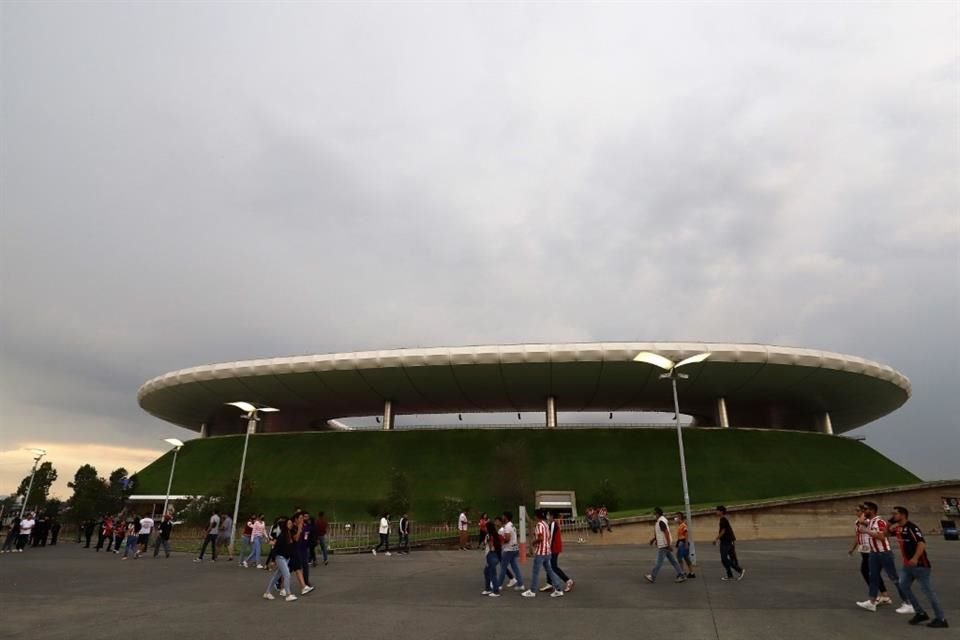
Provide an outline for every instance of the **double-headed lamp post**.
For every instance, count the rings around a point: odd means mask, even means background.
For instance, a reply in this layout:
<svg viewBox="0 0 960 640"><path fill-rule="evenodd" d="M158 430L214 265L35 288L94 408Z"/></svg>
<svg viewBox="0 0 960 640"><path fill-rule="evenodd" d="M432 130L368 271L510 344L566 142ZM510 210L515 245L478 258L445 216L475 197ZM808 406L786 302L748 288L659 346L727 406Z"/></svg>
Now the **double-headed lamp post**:
<svg viewBox="0 0 960 640"><path fill-rule="evenodd" d="M168 505L170 496L178 452L185 444L177 438L168 438L164 440L173 447L173 457L163 509L161 518L167 514Z"/></svg>
<svg viewBox="0 0 960 640"><path fill-rule="evenodd" d="M227 404L238 408L246 413L247 427L244 442L237 493L234 507L229 544L230 554L233 555L236 528L243 482L248 445L250 435L255 432L257 422L260 418L259 414L264 413L275 412L279 410L271 407L258 407L250 403L241 401L227 403Z"/></svg>
<svg viewBox="0 0 960 640"><path fill-rule="evenodd" d="M25 512L36 474L39 462L46 452L44 449L34 448L30 450L35 454L33 468L28 486L19 515L19 519L22 519Z"/></svg>
<svg viewBox="0 0 960 640"><path fill-rule="evenodd" d="M650 352L641 352L634 357L634 361L642 362L662 369L666 372L660 375L660 379L670 379L672 383L673 396L677 431L684 503L687 522L691 562L696 565L696 556L693 532L693 524L686 471L685 456L680 417L677 386L677 379L686 379L690 376L678 371L681 367L705 361L711 354L707 352L692 356L675 363L671 360L661 355Z"/></svg>

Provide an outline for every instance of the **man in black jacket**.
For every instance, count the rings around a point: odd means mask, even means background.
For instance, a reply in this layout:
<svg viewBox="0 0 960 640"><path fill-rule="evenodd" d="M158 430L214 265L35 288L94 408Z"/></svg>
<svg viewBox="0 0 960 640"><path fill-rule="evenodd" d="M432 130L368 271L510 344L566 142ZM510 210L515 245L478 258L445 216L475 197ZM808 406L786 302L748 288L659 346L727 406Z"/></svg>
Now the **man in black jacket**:
<svg viewBox="0 0 960 640"><path fill-rule="evenodd" d="M170 546L169 542L172 530L172 519L170 514L165 514L162 521L158 526L158 534L154 543L154 549L153 558L158 557L160 547L162 544L165 554L166 559L170 557Z"/></svg>

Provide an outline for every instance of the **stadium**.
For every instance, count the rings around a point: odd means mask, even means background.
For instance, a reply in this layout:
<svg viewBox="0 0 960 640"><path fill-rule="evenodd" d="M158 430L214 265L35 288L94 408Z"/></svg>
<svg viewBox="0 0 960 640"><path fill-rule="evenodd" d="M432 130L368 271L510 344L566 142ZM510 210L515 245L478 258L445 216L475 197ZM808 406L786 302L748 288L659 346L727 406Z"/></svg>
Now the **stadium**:
<svg viewBox="0 0 960 640"><path fill-rule="evenodd" d="M672 388L658 367L633 360L641 352L655 353L675 361L708 352L708 359L682 368L687 377L679 382L679 402L684 421L692 491L697 501L755 499L916 482L916 477L861 442L837 436L897 410L912 394L909 380L891 367L854 356L800 348L746 344L652 342L501 345L369 351L232 362L181 369L147 381L138 392L139 405L150 414L201 435L180 452L173 494L207 494L235 476L246 424L241 411L226 404L238 400L279 410L262 416L250 443L249 474L262 501L325 501L329 510L355 518L388 489L390 470L401 469L410 477L414 502L423 513L438 517L443 502L455 499L483 505L485 477L496 469L498 460L513 460L515 482L526 490L561 489L577 491L578 501L589 500L603 481L617 489L623 509L680 504L676 436L669 423L642 428L595 421L591 424L566 423L562 416L643 412L673 412ZM397 415L515 413L539 416L493 429L462 422L444 430L397 426ZM164 493L172 456L168 454L137 474L141 493ZM351 418L377 418L376 430L348 426ZM292 462L298 469L296 479L286 478L282 470Z"/></svg>

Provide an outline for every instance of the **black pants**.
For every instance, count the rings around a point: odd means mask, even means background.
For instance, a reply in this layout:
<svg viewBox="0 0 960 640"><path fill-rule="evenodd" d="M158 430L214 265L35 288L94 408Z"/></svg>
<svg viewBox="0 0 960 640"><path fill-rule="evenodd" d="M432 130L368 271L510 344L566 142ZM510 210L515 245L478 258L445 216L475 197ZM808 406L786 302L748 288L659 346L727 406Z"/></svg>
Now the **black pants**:
<svg viewBox="0 0 960 640"><path fill-rule="evenodd" d="M124 539L124 534L119 534L115 531L113 540L114 546L114 551L119 553L119 551Z"/></svg>
<svg viewBox="0 0 960 640"><path fill-rule="evenodd" d="M50 542L51 546L57 545L57 543L59 535L59 530L54 529L56 530L52 530Z"/></svg>
<svg viewBox="0 0 960 640"><path fill-rule="evenodd" d="M743 574L743 569L739 566L734 543L727 543L721 542L719 546L720 550L721 561L726 571L728 577L733 577L732 569L734 570L739 574Z"/></svg>
<svg viewBox="0 0 960 640"><path fill-rule="evenodd" d="M559 578L565 582L565 583L569 581L569 578L562 569L560 569L558 565L558 561L559 553L552 553L550 562L554 572Z"/></svg>
<svg viewBox="0 0 960 640"><path fill-rule="evenodd" d="M89 548L91 543L92 531L85 531L84 534L85 540L85 544L84 548Z"/></svg>
<svg viewBox="0 0 960 640"><path fill-rule="evenodd" d="M870 583L869 553L861 552L861 559L860 572L869 588ZM887 593L886 587L881 576L879 582L879 593Z"/></svg>
<svg viewBox="0 0 960 640"><path fill-rule="evenodd" d="M217 548L218 534L214 533L207 535L204 541L200 552L198 558L202 560L208 545L212 545L212 559L216 561L217 555Z"/></svg>
<svg viewBox="0 0 960 640"><path fill-rule="evenodd" d="M21 550L29 546L30 542L30 536L26 534L19 534L16 545L16 550Z"/></svg>
<svg viewBox="0 0 960 640"><path fill-rule="evenodd" d="M409 550L409 534L400 533L398 536L398 549L404 550L402 551L408 554Z"/></svg>
<svg viewBox="0 0 960 640"><path fill-rule="evenodd" d="M311 540L309 547L309 562L316 565L317 559L316 553L316 549L317 543Z"/></svg>
<svg viewBox="0 0 960 640"><path fill-rule="evenodd" d="M379 538L380 540L379 544L375 548L375 550L380 550L382 548L389 552L389 534L379 534Z"/></svg>
<svg viewBox="0 0 960 640"><path fill-rule="evenodd" d="M97 544L95 548L98 552L103 548L105 537L103 530L101 530L98 534Z"/></svg>

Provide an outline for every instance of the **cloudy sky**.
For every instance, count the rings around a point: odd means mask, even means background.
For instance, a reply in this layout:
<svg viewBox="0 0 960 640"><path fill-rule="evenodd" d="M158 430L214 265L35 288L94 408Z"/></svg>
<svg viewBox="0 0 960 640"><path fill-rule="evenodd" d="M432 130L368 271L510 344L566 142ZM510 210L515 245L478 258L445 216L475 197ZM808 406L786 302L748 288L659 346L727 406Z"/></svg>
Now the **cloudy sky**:
<svg viewBox="0 0 960 640"><path fill-rule="evenodd" d="M64 480L88 460L105 476L114 466L142 467L160 453L162 437L193 435L145 415L135 403L139 384L169 370L222 360L359 349L497 342L681 339L766 342L848 352L890 364L912 378L915 395L901 411L856 433L924 478L960 477L957 395L960 312L960 9L957 3L519 4L4 3L0 7L2 32L0 136L0 494L12 491L31 463L24 446L45 446Z"/></svg>

